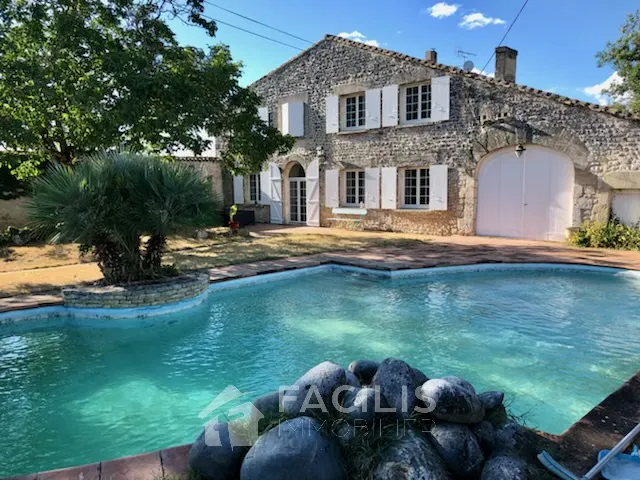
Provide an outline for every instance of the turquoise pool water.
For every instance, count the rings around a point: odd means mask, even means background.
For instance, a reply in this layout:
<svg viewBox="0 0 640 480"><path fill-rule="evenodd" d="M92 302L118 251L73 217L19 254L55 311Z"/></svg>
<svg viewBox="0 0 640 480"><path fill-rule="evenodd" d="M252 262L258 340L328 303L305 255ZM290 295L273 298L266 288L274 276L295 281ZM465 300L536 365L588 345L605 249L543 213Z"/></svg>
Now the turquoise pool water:
<svg viewBox="0 0 640 480"><path fill-rule="evenodd" d="M358 274L327 272L212 293L205 303L190 310L131 324L126 328L90 328L65 325L65 319L51 320L53 327L28 331L13 326L0 331L0 477L81 464L191 442L202 427L198 414L227 384L256 396L290 382L312 366L326 359L345 365L357 358L401 357L433 377L448 374L463 375L480 389L504 389L510 409L531 425L558 434L592 408L640 367L640 278L626 275L580 271L508 271L464 273L400 280L386 280Z"/></svg>

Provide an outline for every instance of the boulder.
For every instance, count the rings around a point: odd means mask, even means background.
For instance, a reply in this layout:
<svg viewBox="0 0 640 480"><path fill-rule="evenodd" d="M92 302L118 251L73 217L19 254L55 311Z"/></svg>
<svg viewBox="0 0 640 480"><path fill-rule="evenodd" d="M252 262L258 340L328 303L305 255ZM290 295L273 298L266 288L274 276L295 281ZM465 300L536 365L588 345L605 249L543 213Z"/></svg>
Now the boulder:
<svg viewBox="0 0 640 480"><path fill-rule="evenodd" d="M439 420L456 423L474 424L483 420L484 414L484 409L471 384L458 377L446 377L438 379L431 379L423 384L420 390L420 399L428 406L434 407L429 415Z"/></svg>
<svg viewBox="0 0 640 480"><path fill-rule="evenodd" d="M415 382L418 386L422 385L423 384L430 379L420 370L416 368L412 367L412 371L414 376Z"/></svg>
<svg viewBox="0 0 640 480"><path fill-rule="evenodd" d="M404 435L391 438L379 454L380 460L374 469L371 479L376 480L449 480L450 477L442 461L431 444L419 433L410 429L405 431Z"/></svg>
<svg viewBox="0 0 640 480"><path fill-rule="evenodd" d="M315 415L330 412L335 410L332 400L332 394L338 387L344 385L346 381L345 369L331 362L326 361L312 368L296 381L285 393L282 400L282 408L284 413L289 416L308 415ZM302 411L305 401L308 396L307 404L310 406L318 405L321 401L327 409L323 413L320 408L306 408L306 411ZM314 389L314 393L309 391Z"/></svg>
<svg viewBox="0 0 640 480"><path fill-rule="evenodd" d="M470 428L465 425L441 422L433 425L429 433L429 438L434 447L449 469L454 474L456 478L477 478L481 471L484 461L484 456L481 448L475 436L472 432Z"/></svg>
<svg viewBox="0 0 640 480"><path fill-rule="evenodd" d="M274 391L261 396L254 399L252 402L255 407L252 411L252 421L258 421L259 429L263 429L267 425L281 416L280 409L280 391Z"/></svg>
<svg viewBox="0 0 640 480"><path fill-rule="evenodd" d="M478 394L478 396L485 410L491 410L495 409L499 407L503 404L504 396L504 392L494 391L489 391Z"/></svg>
<svg viewBox="0 0 640 480"><path fill-rule="evenodd" d="M398 419L408 419L412 414L417 404L417 400L415 392L418 385L413 370L408 364L401 360L392 358L386 358L380 365L372 380L371 385L379 389L382 395L389 406L395 408L394 416Z"/></svg>
<svg viewBox="0 0 640 480"><path fill-rule="evenodd" d="M493 450L495 442L495 430L493 426L489 421L483 421L479 423L472 426L472 430L478 441L485 455L486 456L490 455Z"/></svg>
<svg viewBox="0 0 640 480"><path fill-rule="evenodd" d="M489 460L485 465L479 480L527 480L527 468L525 463L519 458L506 456L498 456Z"/></svg>
<svg viewBox="0 0 640 480"><path fill-rule="evenodd" d="M369 385L375 374L378 368L380 363L376 361L363 359L354 361L348 366L348 370L356 375L359 379L362 385Z"/></svg>
<svg viewBox="0 0 640 480"><path fill-rule="evenodd" d="M513 422L509 422L497 431L495 435L495 441L493 453L494 456L517 456L522 448L526 444L525 431L521 426Z"/></svg>
<svg viewBox="0 0 640 480"><path fill-rule="evenodd" d="M242 464L240 475L240 480L278 480L292 478L299 480L338 480L346 478L342 467L340 448L336 439L323 431L321 422L309 417L298 417L281 423L259 437L246 455ZM236 478L231 476L224 478Z"/></svg>
<svg viewBox="0 0 640 480"><path fill-rule="evenodd" d="M373 421L376 416L376 393L374 388L365 387L348 393L343 403L343 408L352 410L345 414L348 420L352 422L356 420L361 420L363 422Z"/></svg>
<svg viewBox="0 0 640 480"><path fill-rule="evenodd" d="M206 427L190 448L188 455L188 463L190 468L206 480L224 480L238 477L243 459L249 448L244 446L231 446L229 431L229 425L225 422Z"/></svg>
<svg viewBox="0 0 640 480"><path fill-rule="evenodd" d="M356 432L355 426L351 423L347 421L341 422L332 426L332 433L335 437L342 447L346 449L355 436Z"/></svg>
<svg viewBox="0 0 640 480"><path fill-rule="evenodd" d="M360 381L356 375L352 372L348 370L345 370L345 372L346 384L354 387L359 388L362 386Z"/></svg>

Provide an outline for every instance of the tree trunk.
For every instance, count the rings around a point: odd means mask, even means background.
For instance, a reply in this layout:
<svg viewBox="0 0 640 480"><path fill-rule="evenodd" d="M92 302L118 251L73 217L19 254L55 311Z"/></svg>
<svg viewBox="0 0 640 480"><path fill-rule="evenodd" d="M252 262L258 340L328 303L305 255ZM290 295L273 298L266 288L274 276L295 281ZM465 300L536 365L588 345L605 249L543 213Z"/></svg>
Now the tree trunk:
<svg viewBox="0 0 640 480"><path fill-rule="evenodd" d="M151 235L145 245L144 264L144 268L153 276L159 275L161 268L162 257L166 246L166 236L157 234L159 235Z"/></svg>

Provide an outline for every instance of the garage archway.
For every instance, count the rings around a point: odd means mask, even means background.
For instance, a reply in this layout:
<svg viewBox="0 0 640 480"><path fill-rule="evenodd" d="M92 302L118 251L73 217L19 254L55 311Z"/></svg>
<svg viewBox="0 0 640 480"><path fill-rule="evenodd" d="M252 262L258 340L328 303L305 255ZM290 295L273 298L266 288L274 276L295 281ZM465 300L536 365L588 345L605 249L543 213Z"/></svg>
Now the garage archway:
<svg viewBox="0 0 640 480"><path fill-rule="evenodd" d="M476 231L478 235L509 237L542 240L564 241L566 228L572 226L574 175L574 167L570 158L564 153L548 148L536 145L526 145L526 150L520 157L516 156L514 147L505 148L487 155L481 163L478 171L477 212Z"/></svg>

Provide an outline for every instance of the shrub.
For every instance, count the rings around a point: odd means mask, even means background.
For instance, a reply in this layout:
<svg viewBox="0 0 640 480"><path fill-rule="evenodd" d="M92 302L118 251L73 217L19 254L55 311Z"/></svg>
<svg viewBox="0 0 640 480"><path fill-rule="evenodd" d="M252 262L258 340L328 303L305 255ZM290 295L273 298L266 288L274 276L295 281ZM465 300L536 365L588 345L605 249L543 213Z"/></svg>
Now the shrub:
<svg viewBox="0 0 640 480"><path fill-rule="evenodd" d="M608 222L587 222L569 238L569 244L582 247L602 248L606 248L630 250L640 250L640 229L636 226L628 226L621 223L616 217Z"/></svg>
<svg viewBox="0 0 640 480"><path fill-rule="evenodd" d="M185 228L200 228L219 224L219 204L212 191L210 183L202 178L197 171L184 165L169 163L155 157L113 152L97 154L82 160L72 168L60 165L53 165L46 174L33 180L33 196L27 205L36 233L53 242L79 242L83 251L93 253L108 284L156 278L164 275L161 263L167 236Z"/></svg>

